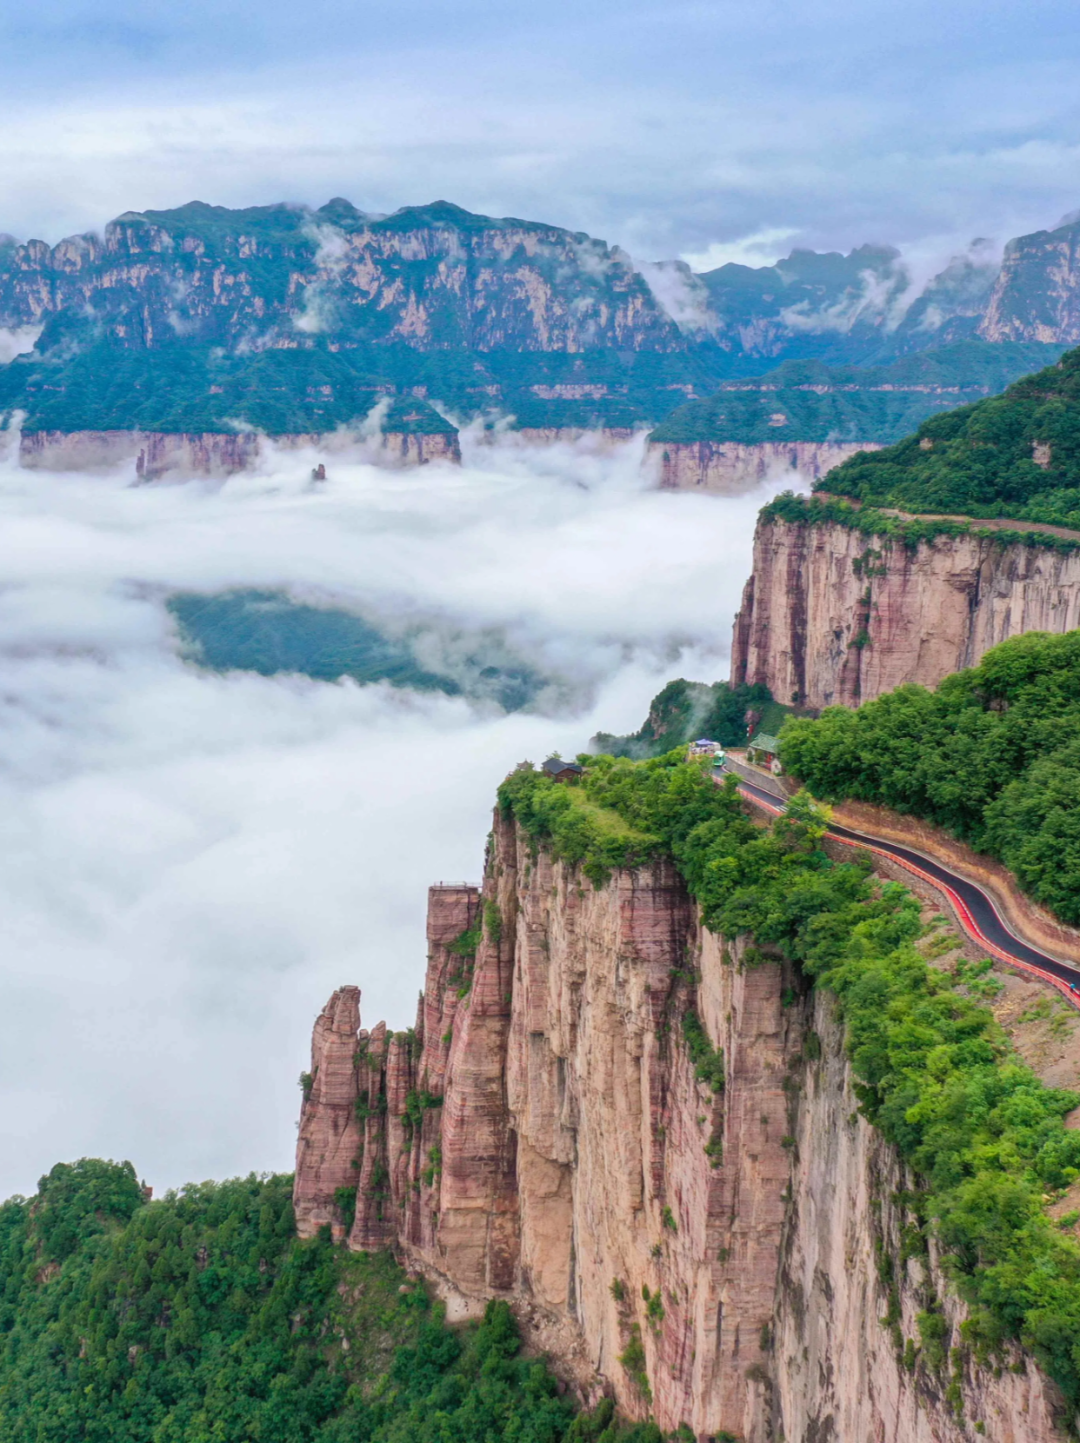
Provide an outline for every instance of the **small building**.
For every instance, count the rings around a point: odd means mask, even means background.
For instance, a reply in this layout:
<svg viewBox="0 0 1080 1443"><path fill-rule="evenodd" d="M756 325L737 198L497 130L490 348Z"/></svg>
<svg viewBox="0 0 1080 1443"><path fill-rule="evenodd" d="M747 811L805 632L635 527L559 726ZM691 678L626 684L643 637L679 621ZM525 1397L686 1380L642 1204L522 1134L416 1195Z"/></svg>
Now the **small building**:
<svg viewBox="0 0 1080 1443"><path fill-rule="evenodd" d="M722 765L725 755L723 746L719 743L709 739L702 738L690 743L687 750L687 760L711 759L714 765Z"/></svg>
<svg viewBox="0 0 1080 1443"><path fill-rule="evenodd" d="M556 781L563 782L576 780L583 772L583 768L579 764L556 757L546 759L541 768L543 773Z"/></svg>
<svg viewBox="0 0 1080 1443"><path fill-rule="evenodd" d="M778 754L779 743L777 737L760 731L747 745L747 758L750 762L767 769L774 775L780 775L783 770Z"/></svg>

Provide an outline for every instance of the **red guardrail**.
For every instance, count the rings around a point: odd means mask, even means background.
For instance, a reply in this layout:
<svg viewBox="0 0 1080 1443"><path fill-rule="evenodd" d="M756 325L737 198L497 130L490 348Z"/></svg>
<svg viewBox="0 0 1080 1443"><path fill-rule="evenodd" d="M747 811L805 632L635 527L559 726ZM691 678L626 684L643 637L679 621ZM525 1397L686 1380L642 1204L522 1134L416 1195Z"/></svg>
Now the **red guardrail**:
<svg viewBox="0 0 1080 1443"><path fill-rule="evenodd" d="M1011 967L1016 967L1050 984L1075 1007L1080 1011L1080 999L1064 981L1035 965L1012 956L985 937L964 901L951 887L902 858L869 842L858 842L829 833L832 840L845 845L866 850L885 858L916 876L947 897L964 931L983 948ZM755 806L779 816L785 809L766 802L739 786L739 793Z"/></svg>

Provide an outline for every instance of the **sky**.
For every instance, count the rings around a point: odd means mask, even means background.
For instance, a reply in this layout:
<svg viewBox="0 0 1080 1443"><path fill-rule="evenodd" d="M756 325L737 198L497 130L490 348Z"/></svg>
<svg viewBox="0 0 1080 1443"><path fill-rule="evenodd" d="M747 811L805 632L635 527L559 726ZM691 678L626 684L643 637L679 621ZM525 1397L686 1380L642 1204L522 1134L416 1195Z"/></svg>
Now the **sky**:
<svg viewBox="0 0 1080 1443"><path fill-rule="evenodd" d="M646 260L683 255L701 267L731 258L766 264L795 244L846 250L865 241L896 243L914 259L942 260L978 235L999 241L1053 224L1080 204L1080 21L1071 0L822 0L811 7L792 0L596 0L522 4L520 0L265 0L258 7L241 0L48 0L17 6L0 7L0 231L49 239L100 226L122 210L172 206L194 198L228 206L288 200L317 205L338 194L373 212L444 198L485 213L519 215L588 231Z"/></svg>
<svg viewBox="0 0 1080 1443"><path fill-rule="evenodd" d="M638 440L601 455L577 446L473 445L465 434L465 464L392 472L328 457L329 482L311 489L312 454L271 455L257 472L219 483L132 486L132 467L87 475L37 473L0 458L0 884L0 1196L31 1192L52 1163L85 1155L129 1158L154 1187L292 1166L300 1071L308 1067L311 1025L334 987L360 984L365 1025L411 1026L425 967L426 888L435 880L479 880L497 782L521 760L581 751L596 730L636 730L659 686L680 673L708 682L727 675L732 618L747 573L756 511L781 482L729 500L649 490ZM203 670L182 659L164 600L175 590L282 586L298 599L350 607L389 630L420 621L432 664L468 644L522 657L552 682L534 711L510 716L441 694Z"/></svg>

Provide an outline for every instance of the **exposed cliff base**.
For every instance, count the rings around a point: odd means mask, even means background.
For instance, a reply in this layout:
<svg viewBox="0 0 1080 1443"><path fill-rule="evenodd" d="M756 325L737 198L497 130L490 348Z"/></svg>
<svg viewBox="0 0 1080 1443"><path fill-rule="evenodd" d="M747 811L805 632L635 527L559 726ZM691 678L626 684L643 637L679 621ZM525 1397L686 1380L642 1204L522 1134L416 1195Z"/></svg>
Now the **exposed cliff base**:
<svg viewBox="0 0 1080 1443"><path fill-rule="evenodd" d="M919 1337L919 1313L944 1307L944 1337L958 1339L959 1305L948 1302L940 1266L932 1251L907 1249L906 1179L894 1153L861 1117L831 997L808 993L780 956L706 932L680 877L666 861L615 873L599 888L534 848L513 823L497 815L483 887L433 887L429 898L427 979L414 1030L360 1030L357 989L336 992L316 1025L297 1156L295 1207L302 1236L325 1224L345 1237L343 1203L357 1190L348 1246L364 1250L393 1246L440 1287L458 1317L477 1310L485 1298L505 1295L585 1394L604 1388L632 1418L651 1412L665 1431L686 1423L698 1438L834 1440L974 1440L976 1423L992 1437L1050 1443L1054 1435L1055 1392L1029 1362L1011 1353L1004 1368L978 1368L965 1351L939 1363L905 1361L905 1339ZM702 1027L693 1057L688 1016Z"/></svg>
<svg viewBox="0 0 1080 1443"><path fill-rule="evenodd" d="M749 444L734 442L699 441L695 442L649 442L648 459L657 470L662 489L693 490L720 495L740 495L752 490L766 480L797 474L805 480L816 480L859 451L880 449L876 443L788 442Z"/></svg>
<svg viewBox="0 0 1080 1443"><path fill-rule="evenodd" d="M753 570L735 621L732 654L732 683L764 683L778 700L817 709L833 704L856 705L907 682L934 687L947 675L977 663L988 649L1014 635L1033 630L1061 633L1080 626L1080 553L996 540L992 535L939 535L917 542L866 533L840 524L799 523L765 516L755 532Z"/></svg>
<svg viewBox="0 0 1080 1443"><path fill-rule="evenodd" d="M255 432L184 433L129 431L23 431L19 441L19 463L26 468L58 471L110 469L133 462L136 478L148 481L170 477L179 479L192 476L223 477L254 467L269 443L281 450L309 449L388 467L422 465L432 461L461 462L457 431L451 428L441 433L385 432L370 438L347 432L277 435L270 440Z"/></svg>

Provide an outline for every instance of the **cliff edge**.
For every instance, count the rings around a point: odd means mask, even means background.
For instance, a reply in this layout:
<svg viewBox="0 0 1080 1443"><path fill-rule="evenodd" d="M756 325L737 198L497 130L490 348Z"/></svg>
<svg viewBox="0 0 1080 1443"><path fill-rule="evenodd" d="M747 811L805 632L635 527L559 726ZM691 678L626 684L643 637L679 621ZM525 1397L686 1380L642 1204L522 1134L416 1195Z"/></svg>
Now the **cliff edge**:
<svg viewBox="0 0 1080 1443"><path fill-rule="evenodd" d="M511 1299L535 1345L548 1351L585 1397L608 1391L630 1418L652 1415L665 1431L685 1425L698 1438L971 1441L977 1434L1050 1443L1060 1398L1031 1360L1006 1347L996 1368L978 1366L962 1348L934 1366L912 1350L927 1309L958 1342L962 1308L949 1294L935 1246L912 1248L907 1174L896 1153L860 1114L834 998L812 991L778 950L709 932L674 865L663 859L613 871L596 885L531 841L515 821L497 812L483 886L430 889L427 978L414 1030L362 1032L356 988L341 988L316 1023L298 1144L294 1207L301 1236L327 1224L354 1249L395 1248L448 1298L450 1318L472 1315L492 1295Z"/></svg>
<svg viewBox="0 0 1080 1443"><path fill-rule="evenodd" d="M945 524L937 535L929 524L921 537L815 519L809 507L804 520L785 519L766 507L755 531L752 573L734 623L731 684L764 683L777 700L816 709L835 704L855 706L907 682L934 687L948 674L976 664L991 646L1032 629L1059 634L1080 626L1080 552L1032 537L1016 539Z"/></svg>

